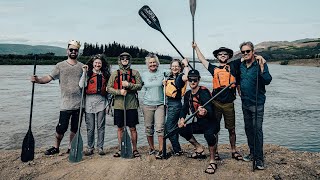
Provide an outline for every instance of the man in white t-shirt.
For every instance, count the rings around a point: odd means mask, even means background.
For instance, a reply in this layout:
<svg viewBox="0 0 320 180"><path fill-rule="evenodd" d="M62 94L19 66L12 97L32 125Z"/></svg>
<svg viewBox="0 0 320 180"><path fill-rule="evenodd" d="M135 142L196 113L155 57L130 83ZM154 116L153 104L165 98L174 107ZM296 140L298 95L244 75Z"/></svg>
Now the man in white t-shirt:
<svg viewBox="0 0 320 180"><path fill-rule="evenodd" d="M37 77L36 75L31 77L31 82L42 84L46 84L53 80L59 79L61 94L60 115L58 124L56 128L55 145L45 151L45 155L53 155L59 153L59 147L65 132L67 131L70 119L71 119L71 125L70 142L68 152L68 154L70 150L70 146L71 142L77 131L78 127L79 116L81 99L81 90L78 84L82 73L82 68L83 64L77 61L80 46L80 42L74 40L68 41L68 46L67 51L68 59L64 61L57 63L54 68L50 74L42 77Z"/></svg>

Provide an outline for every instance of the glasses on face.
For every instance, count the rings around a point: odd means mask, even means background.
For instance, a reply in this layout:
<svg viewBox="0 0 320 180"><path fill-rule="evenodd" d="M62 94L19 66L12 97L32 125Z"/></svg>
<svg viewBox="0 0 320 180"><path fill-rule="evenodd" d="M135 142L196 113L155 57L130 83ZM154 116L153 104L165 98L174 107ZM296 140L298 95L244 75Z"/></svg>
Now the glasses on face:
<svg viewBox="0 0 320 180"><path fill-rule="evenodd" d="M78 49L69 48L69 51L72 52L74 51L77 52L80 50Z"/></svg>
<svg viewBox="0 0 320 180"><path fill-rule="evenodd" d="M191 82L195 82L195 83L199 81L199 79L197 78L188 78L188 81Z"/></svg>
<svg viewBox="0 0 320 180"><path fill-rule="evenodd" d="M218 56L227 56L229 54L225 53L218 53Z"/></svg>
<svg viewBox="0 0 320 180"><path fill-rule="evenodd" d="M126 56L122 56L121 58L120 56L120 60L130 60L130 57Z"/></svg>
<svg viewBox="0 0 320 180"><path fill-rule="evenodd" d="M245 50L241 51L242 54L246 54L247 52L247 54L251 52L251 50Z"/></svg>

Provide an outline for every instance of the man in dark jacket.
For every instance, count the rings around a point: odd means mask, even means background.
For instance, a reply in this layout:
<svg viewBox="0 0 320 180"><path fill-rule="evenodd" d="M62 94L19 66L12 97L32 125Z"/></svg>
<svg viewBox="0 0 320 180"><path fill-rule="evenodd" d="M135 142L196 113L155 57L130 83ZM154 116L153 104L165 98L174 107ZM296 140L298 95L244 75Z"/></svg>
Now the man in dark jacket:
<svg viewBox="0 0 320 180"><path fill-rule="evenodd" d="M192 134L203 134L208 144L210 153L210 160L209 165L205 171L206 173L210 174L214 174L217 168L214 157L215 155L215 151L216 137L220 127L217 120L215 118L212 105L210 102L206 106L202 106L211 99L211 95L209 90L203 86L199 86L200 76L199 72L196 70L191 70L188 74L188 79L191 90L187 91L184 97L184 104L180 113L180 117L178 125L181 128L179 134L192 144L195 148L195 152L187 157L196 159L201 158L205 158L204 150L201 144L200 145ZM194 113L199 110L197 114L192 118L192 123L188 124L185 123L186 116Z"/></svg>

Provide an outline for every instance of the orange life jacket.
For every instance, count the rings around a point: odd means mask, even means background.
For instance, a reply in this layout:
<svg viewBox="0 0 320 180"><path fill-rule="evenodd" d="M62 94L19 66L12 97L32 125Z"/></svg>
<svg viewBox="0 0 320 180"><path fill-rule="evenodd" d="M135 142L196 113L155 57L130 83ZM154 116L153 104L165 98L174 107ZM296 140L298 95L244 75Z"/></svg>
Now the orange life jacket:
<svg viewBox="0 0 320 180"><path fill-rule="evenodd" d="M222 69L218 68L218 67L214 69L214 73L212 81L214 90L226 87L227 86L232 82L234 82L236 80L234 76L231 74L231 70L229 65L225 65ZM235 87L235 84L234 84L230 87Z"/></svg>
<svg viewBox="0 0 320 180"><path fill-rule="evenodd" d="M165 87L165 90L166 96L174 98L176 97L178 91L176 86L174 82L175 82L175 79L169 79L168 78L167 83ZM183 97L186 92L187 82L185 82L184 86L180 89L181 91L181 97Z"/></svg>
<svg viewBox="0 0 320 180"><path fill-rule="evenodd" d="M106 87L107 81L105 77L101 74L93 73L91 77L89 78L87 82L88 82L86 90L86 94L102 94L100 95L105 96L107 94L106 91Z"/></svg>
<svg viewBox="0 0 320 180"><path fill-rule="evenodd" d="M114 84L113 88L114 86L114 89L123 89L122 84L123 73L119 70L117 70L117 77L115 79ZM131 83L135 84L136 82L135 78L132 73L132 69L129 69L128 73L124 75L126 75L126 76L125 80Z"/></svg>

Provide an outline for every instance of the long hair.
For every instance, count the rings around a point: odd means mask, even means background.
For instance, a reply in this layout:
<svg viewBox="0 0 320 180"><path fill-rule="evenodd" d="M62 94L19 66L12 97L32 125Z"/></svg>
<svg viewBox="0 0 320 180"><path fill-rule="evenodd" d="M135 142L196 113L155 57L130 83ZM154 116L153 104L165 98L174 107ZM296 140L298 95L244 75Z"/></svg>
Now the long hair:
<svg viewBox="0 0 320 180"><path fill-rule="evenodd" d="M110 70L111 68L109 64L106 60L105 56L101 54L97 54L97 55L92 56L86 64L88 65L88 77L91 77L93 73L93 64L94 60L99 59L101 60L102 64L101 71L104 77L108 82L109 79L111 74Z"/></svg>

